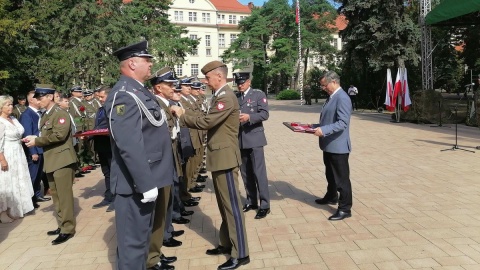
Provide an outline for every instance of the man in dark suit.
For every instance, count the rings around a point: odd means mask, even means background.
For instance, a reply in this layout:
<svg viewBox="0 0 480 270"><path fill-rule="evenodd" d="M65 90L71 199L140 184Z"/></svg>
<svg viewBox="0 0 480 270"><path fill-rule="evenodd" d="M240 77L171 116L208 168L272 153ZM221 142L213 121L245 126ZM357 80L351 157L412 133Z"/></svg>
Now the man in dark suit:
<svg viewBox="0 0 480 270"><path fill-rule="evenodd" d="M265 218L270 211L270 199L268 187L268 181L264 153L264 147L267 143L264 131L263 122L269 118L269 113L267 99L265 93L260 90L251 88L251 81L249 73L233 73L240 95L238 99L240 107L240 126L238 136L242 159L242 164L240 168L246 192L246 201L242 211L246 212L260 207L254 219ZM260 204L257 202L260 198Z"/></svg>
<svg viewBox="0 0 480 270"><path fill-rule="evenodd" d="M104 105L109 122L110 138L112 150L111 175L111 188L115 196L115 215L117 242L117 256L116 261L118 270L145 270L154 217L155 201L161 188L173 185L172 175L174 167L172 153L171 139L165 114L161 109L155 97L143 84L150 76L153 56L147 52L147 40L118 49L113 54L120 60L120 71L122 75L110 92Z"/></svg>
<svg viewBox="0 0 480 270"><path fill-rule="evenodd" d="M238 187L238 172L241 161L240 151L238 146L239 114L239 105L235 95L226 82L228 70L225 64L219 61L212 61L203 67L201 71L205 76L205 83L215 91L212 100L212 105L206 115L183 109L177 106L171 107L175 112L188 127L203 130L208 130L207 141L208 154L207 159L207 169L212 172L212 176L217 202L222 219L219 236L220 242L216 248L207 250L205 254L214 255L230 254L229 260L219 266L217 270L235 269L250 262L248 244L244 218L244 214L241 210L241 202Z"/></svg>
<svg viewBox="0 0 480 270"><path fill-rule="evenodd" d="M38 202L42 202L51 200L51 198L42 196L41 189L41 182L43 175L43 163L44 165L43 150L41 147L24 147L26 157L33 187L34 193L32 200L35 208L39 208ZM42 114L37 99L33 98L35 91L30 91L27 95L29 105L21 115L19 121L24 128L24 132L23 137L31 135L39 136L39 130L40 118ZM49 187L44 187L45 190Z"/></svg>
<svg viewBox="0 0 480 270"><path fill-rule="evenodd" d="M106 212L110 212L114 210L114 203L113 205L114 196L111 190L110 177L110 172L112 156L112 151L110 143L110 139L108 135L99 135L97 136L93 136L93 147L98 156L102 172L104 176L106 189L104 193L104 199L100 203L93 205L92 209L102 208L100 207L108 206ZM107 115L103 106L109 93L111 89L105 86L97 89L97 93L99 104L101 105L96 113L94 129L96 130L101 129L107 129L108 127Z"/></svg>
<svg viewBox="0 0 480 270"><path fill-rule="evenodd" d="M349 130L352 107L349 96L340 86L340 78L334 71L328 71L323 76L320 81L322 89L329 95L322 109L319 122L319 127L316 128L314 134L319 137L319 143L320 147L323 152L323 158L325 166L325 173L328 184L326 193L323 198L314 201L319 204L338 204L338 209L335 214L328 218L331 220L341 220L345 218L351 217L352 197L352 192L348 159L351 151L351 144Z"/></svg>

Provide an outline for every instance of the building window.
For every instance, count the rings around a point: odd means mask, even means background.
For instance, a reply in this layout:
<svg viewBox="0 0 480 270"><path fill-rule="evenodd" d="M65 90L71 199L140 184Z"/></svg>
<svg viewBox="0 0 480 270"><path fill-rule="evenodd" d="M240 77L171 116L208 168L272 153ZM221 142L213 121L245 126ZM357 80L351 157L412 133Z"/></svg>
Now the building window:
<svg viewBox="0 0 480 270"><path fill-rule="evenodd" d="M195 40L197 40L197 35L191 34L190 37L190 39Z"/></svg>
<svg viewBox="0 0 480 270"><path fill-rule="evenodd" d="M183 76L183 69L181 64L178 64L176 67L176 76Z"/></svg>
<svg viewBox="0 0 480 270"><path fill-rule="evenodd" d="M198 49L196 48L194 49L192 49L192 53L191 56L198 56Z"/></svg>
<svg viewBox="0 0 480 270"><path fill-rule="evenodd" d="M211 49L207 48L206 51L206 56L211 56Z"/></svg>
<svg viewBox="0 0 480 270"><path fill-rule="evenodd" d="M225 22L225 15L222 15L218 14L217 16L218 24L224 24Z"/></svg>
<svg viewBox="0 0 480 270"><path fill-rule="evenodd" d="M237 24L237 22L236 15L229 15L229 24Z"/></svg>
<svg viewBox="0 0 480 270"><path fill-rule="evenodd" d="M197 20L197 13L195 12L189 12L189 21L192 22L196 22Z"/></svg>
<svg viewBox="0 0 480 270"><path fill-rule="evenodd" d="M210 35L206 35L205 38L205 43L206 47L210 47L211 45L211 39Z"/></svg>
<svg viewBox="0 0 480 270"><path fill-rule="evenodd" d="M219 46L220 48L224 48L225 46L225 34L219 34Z"/></svg>
<svg viewBox="0 0 480 270"><path fill-rule="evenodd" d="M246 16L239 16L239 22L246 18Z"/></svg>
<svg viewBox="0 0 480 270"><path fill-rule="evenodd" d="M205 23L210 23L210 13L202 13L202 22Z"/></svg>
<svg viewBox="0 0 480 270"><path fill-rule="evenodd" d="M197 76L198 74L198 64L191 64L191 76Z"/></svg>
<svg viewBox="0 0 480 270"><path fill-rule="evenodd" d="M183 21L183 11L175 11L174 14L174 20L177 21Z"/></svg>
<svg viewBox="0 0 480 270"><path fill-rule="evenodd" d="M233 44L237 38L237 34L230 34L230 44Z"/></svg>

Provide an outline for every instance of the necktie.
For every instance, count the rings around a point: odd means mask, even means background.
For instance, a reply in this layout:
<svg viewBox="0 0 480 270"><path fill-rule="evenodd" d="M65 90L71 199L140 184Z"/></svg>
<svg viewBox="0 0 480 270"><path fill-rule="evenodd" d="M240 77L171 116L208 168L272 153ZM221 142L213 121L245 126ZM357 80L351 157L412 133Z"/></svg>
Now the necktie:
<svg viewBox="0 0 480 270"><path fill-rule="evenodd" d="M37 125L40 130L40 125L41 119L43 114L42 111L38 110L40 111L37 111L38 117L39 115L38 124Z"/></svg>
<svg viewBox="0 0 480 270"><path fill-rule="evenodd" d="M245 96L245 95L246 94L242 92L241 96L242 98L243 101Z"/></svg>

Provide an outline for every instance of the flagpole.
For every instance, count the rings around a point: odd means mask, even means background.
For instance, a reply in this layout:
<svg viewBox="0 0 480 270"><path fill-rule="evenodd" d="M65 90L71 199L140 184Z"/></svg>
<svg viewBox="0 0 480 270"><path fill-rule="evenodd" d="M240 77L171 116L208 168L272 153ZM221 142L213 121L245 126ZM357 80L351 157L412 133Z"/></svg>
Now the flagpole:
<svg viewBox="0 0 480 270"><path fill-rule="evenodd" d="M298 48L299 74L298 78L299 82L300 98L301 104L299 105L303 105L304 101L303 96L303 64L302 53L301 32L301 28L300 11L300 7L299 0L297 0L296 3L296 22L298 26Z"/></svg>

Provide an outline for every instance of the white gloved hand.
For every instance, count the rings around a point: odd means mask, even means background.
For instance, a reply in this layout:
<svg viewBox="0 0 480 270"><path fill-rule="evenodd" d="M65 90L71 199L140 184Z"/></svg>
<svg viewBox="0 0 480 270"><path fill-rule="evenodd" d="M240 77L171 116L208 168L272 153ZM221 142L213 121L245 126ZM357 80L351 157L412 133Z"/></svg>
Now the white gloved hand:
<svg viewBox="0 0 480 270"><path fill-rule="evenodd" d="M143 197L145 198L141 199L141 201L142 203L153 202L155 201L158 195L158 188L156 187L148 191L143 193Z"/></svg>

